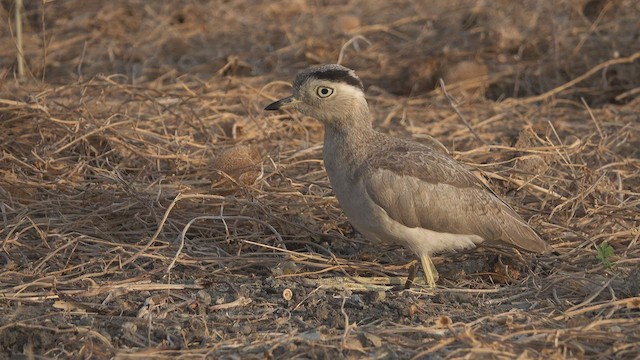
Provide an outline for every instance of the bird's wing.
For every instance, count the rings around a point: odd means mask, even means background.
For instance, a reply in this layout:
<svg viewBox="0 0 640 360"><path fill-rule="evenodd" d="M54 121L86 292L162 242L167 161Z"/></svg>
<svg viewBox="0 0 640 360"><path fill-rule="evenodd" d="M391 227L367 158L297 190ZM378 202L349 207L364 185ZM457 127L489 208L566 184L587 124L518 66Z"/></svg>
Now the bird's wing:
<svg viewBox="0 0 640 360"><path fill-rule="evenodd" d="M476 234L487 241L501 241L534 252L545 252L551 249L522 218L469 171L456 161L447 155L424 147L410 147L403 145L374 155L369 158L360 172L361 178L372 201L382 208L394 220L408 227L420 227L434 231L456 234Z"/></svg>

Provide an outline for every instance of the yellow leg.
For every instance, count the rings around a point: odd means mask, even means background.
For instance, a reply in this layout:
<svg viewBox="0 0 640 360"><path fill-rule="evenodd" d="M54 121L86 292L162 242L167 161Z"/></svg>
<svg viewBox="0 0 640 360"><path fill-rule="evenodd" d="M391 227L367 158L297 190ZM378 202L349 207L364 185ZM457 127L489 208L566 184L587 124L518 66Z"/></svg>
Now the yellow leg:
<svg viewBox="0 0 640 360"><path fill-rule="evenodd" d="M422 254L420 258L424 273L425 279L429 288L434 289L436 288L436 282L439 277L438 273L434 265L428 255Z"/></svg>

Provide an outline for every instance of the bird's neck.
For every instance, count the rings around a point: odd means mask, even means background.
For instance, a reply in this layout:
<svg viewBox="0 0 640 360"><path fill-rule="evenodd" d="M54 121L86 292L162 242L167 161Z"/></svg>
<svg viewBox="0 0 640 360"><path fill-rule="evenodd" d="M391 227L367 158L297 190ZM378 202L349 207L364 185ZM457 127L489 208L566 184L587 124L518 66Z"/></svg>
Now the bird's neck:
<svg viewBox="0 0 640 360"><path fill-rule="evenodd" d="M344 171L349 172L359 167L366 157L366 155L373 142L372 140L376 137L376 132L373 128L370 122L366 124L358 124L355 126L348 127L325 123L325 132L323 154L326 169L329 174L330 178L335 177L337 172Z"/></svg>
<svg viewBox="0 0 640 360"><path fill-rule="evenodd" d="M350 143L358 144L368 140L369 136L374 132L372 125L370 112L366 100L362 97L361 101L357 101L351 104L347 111L342 111L340 115L334 114L331 119L324 119L325 131L325 140L328 138L339 138Z"/></svg>
<svg viewBox="0 0 640 360"><path fill-rule="evenodd" d="M348 150L345 148L354 148L351 150L356 150L368 144L375 133L367 112L366 116L358 117L351 117L338 122L325 122L325 149L332 148L337 146L341 147L343 151Z"/></svg>

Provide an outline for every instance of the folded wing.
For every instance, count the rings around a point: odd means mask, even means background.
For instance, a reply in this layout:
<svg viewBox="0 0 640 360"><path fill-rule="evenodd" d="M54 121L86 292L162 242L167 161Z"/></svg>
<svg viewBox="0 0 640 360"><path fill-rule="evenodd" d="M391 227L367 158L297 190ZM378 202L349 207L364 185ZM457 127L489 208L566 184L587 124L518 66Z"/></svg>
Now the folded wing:
<svg viewBox="0 0 640 360"><path fill-rule="evenodd" d="M478 178L456 161L444 153L421 146L410 148L405 144L385 152L371 156L359 173L370 197L380 207L394 220L408 227L418 227L434 231L455 234L473 234L481 237L486 241L500 241L529 251L542 253L552 250L523 219L508 205L483 184Z"/></svg>

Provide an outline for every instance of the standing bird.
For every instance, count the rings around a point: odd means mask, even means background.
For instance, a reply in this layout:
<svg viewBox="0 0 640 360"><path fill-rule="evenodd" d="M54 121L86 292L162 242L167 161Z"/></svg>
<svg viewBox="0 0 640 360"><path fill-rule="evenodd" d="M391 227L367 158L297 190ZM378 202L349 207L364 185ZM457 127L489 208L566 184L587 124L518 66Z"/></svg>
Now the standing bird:
<svg viewBox="0 0 640 360"><path fill-rule="evenodd" d="M473 174L450 156L440 143L422 144L389 136L373 129L362 83L353 70L335 63L307 69L298 74L293 84L293 95L269 104L264 110L277 110L291 107L322 122L325 128L323 158L329 180L342 208L355 228L370 239L395 243L410 247L420 258L427 284L433 289L439 276L430 258L432 254L443 251L470 248L484 242L503 243L533 252L542 253L552 250L522 218Z"/></svg>

